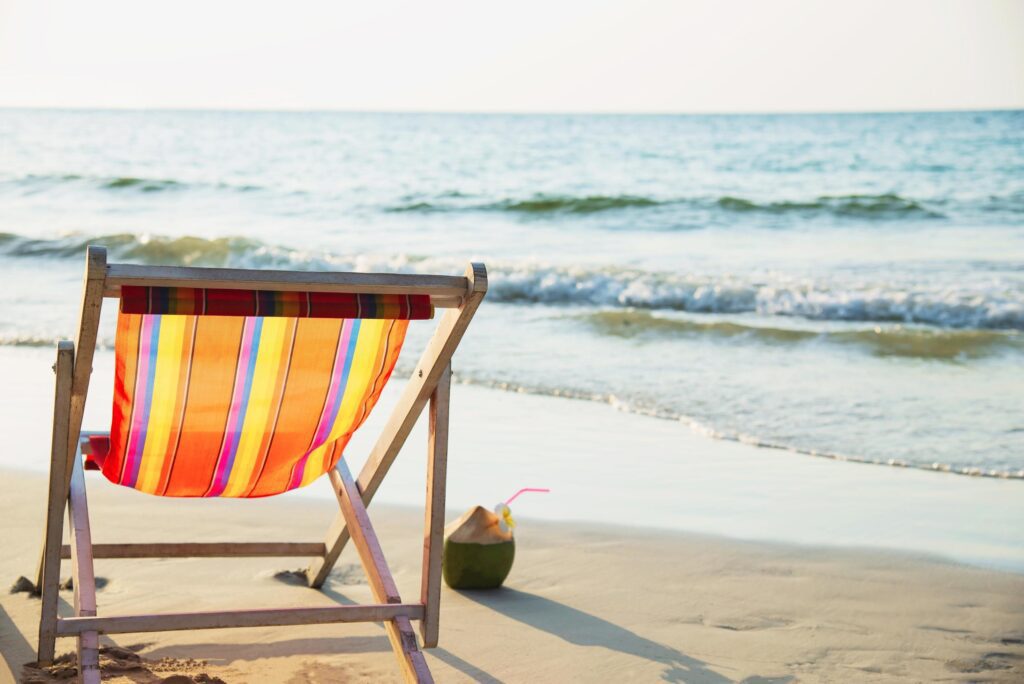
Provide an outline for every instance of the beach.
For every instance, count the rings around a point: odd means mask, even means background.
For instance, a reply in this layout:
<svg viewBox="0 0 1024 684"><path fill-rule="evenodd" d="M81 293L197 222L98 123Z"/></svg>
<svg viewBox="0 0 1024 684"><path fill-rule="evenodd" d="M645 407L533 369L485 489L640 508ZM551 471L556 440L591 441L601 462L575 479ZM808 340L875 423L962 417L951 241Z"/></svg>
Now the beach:
<svg viewBox="0 0 1024 684"><path fill-rule="evenodd" d="M460 593L443 589L440 645L425 656L438 682L591 681L764 682L1019 681L1024 672L1024 577L898 553L733 541L715 537L614 526L544 522L522 519L514 568L503 589ZM135 652L145 660L112 681L161 681L138 677L148 670L159 676L206 673L228 682L402 681L381 626L366 624L174 632L104 637L101 643ZM347 551L322 593L274 575L304 567L304 559L97 560L96 573L108 582L98 593L100 614L263 607L317 606L373 600L353 552ZM95 540L177 540L186 529L190 541L296 539L295 530L325 529L334 511L327 501L298 500L249 502L203 501L169 502L114 489L89 476ZM44 478L5 470L4 578L31 572L38 554ZM400 591L415 596L418 590L421 513L408 508L374 504L370 510ZM39 601L24 594L3 595L1 603L3 667L0 678L18 682L23 664L33 660ZM58 655L74 650L73 640L58 641ZM71 592L62 592L61 612L68 613Z"/></svg>
<svg viewBox="0 0 1024 684"><path fill-rule="evenodd" d="M0 109L0 331L0 582L36 573L49 460L56 343L77 331L86 245L105 245L109 263L302 271L457 275L473 260L487 264L488 293L454 356L447 489L448 521L477 505L491 509L523 487L547 489L514 500L516 562L502 590L442 592L440 645L425 656L439 682L833 682L1022 681L1024 670L1024 431L1020 408L1024 382L1024 115L1021 111L716 115L448 114L236 111ZM279 682L399 681L400 673L381 625L371 623L102 636L105 682ZM100 614L370 603L371 591L350 547L320 593L302 585L303 558L98 560ZM87 472L94 542L256 541L321 542L339 506L326 478L269 500L160 499L112 484ZM368 509L405 601L419 598L427 434L421 419ZM0 594L0 681L49 682L72 673L67 657L47 672L24 666L34 659L40 601L24 593ZM343 455L351 471L359 472L436 323L412 321L392 379ZM83 430L110 429L117 301L104 301ZM74 640L62 639L57 654L73 654Z"/></svg>
<svg viewBox="0 0 1024 684"><path fill-rule="evenodd" d="M437 681L683 681L687 682L890 681L1017 681L1024 673L1024 550L1018 524L1024 512L1016 481L835 462L703 437L676 423L630 414L591 402L516 394L458 384L454 385L448 520L475 503L489 507L520 486L550 486L551 494L524 495L514 506L518 520L516 562L504 588L492 592L443 590L440 647L425 652ZM400 681L399 671L379 624L171 632L105 637L107 669L127 668L119 681L159 681L174 674L207 675L231 682ZM347 549L322 593L303 587L290 572L305 567L306 559L242 559L98 560L95 572L107 582L98 592L99 614L341 604L372 601L353 549ZM165 500L110 485L97 473L87 473L94 541L319 541L337 508L326 482L267 500ZM51 351L19 348L0 357L11 388L0 405L8 445L2 463L4 553L1 576L7 583L34 572L43 518ZM413 433L370 511L403 597L418 596L425 442L419 429ZM39 601L21 593L1 596L3 677L16 681L33 657ZM102 427L113 354L99 353L85 428ZM381 410L349 450L353 465L387 410ZM58 654L74 651L74 641L58 641ZM62 592L64 614L72 593ZM884 525L899 512L900 523Z"/></svg>

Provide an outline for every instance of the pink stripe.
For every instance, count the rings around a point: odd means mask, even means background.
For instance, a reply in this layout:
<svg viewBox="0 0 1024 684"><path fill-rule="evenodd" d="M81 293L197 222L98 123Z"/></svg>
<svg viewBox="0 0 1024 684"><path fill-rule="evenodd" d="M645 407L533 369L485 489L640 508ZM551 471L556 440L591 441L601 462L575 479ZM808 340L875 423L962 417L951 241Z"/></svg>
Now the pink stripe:
<svg viewBox="0 0 1024 684"><path fill-rule="evenodd" d="M134 409L133 418L130 430L129 442L125 454L125 459L122 465L121 482L123 483L126 472L129 476L134 470L133 466L137 459L141 458L144 445L144 435L149 413L148 404L151 399L151 388L146 387L149 375L152 346L152 332L154 317L149 315L143 315L142 319L136 376L136 384L133 397Z"/></svg>
<svg viewBox="0 0 1024 684"><path fill-rule="evenodd" d="M342 335L338 348L331 379L331 391L325 404L325 409L316 433L312 447L315 448L325 442L335 421L336 415L330 409L336 405L339 394L344 392L345 388L341 386L340 379L345 366L345 354L349 346L353 326L351 320L344 320Z"/></svg>
<svg viewBox="0 0 1024 684"><path fill-rule="evenodd" d="M325 442L336 417L336 413L333 409L338 402L338 395L345 391L345 387L341 387L340 379L345 367L345 358L352 334L353 321L347 318L343 323L341 338L338 344L330 384L330 391L325 400L317 430L308 450L293 467L289 489L300 487L304 473L305 465L311 452Z"/></svg>
<svg viewBox="0 0 1024 684"><path fill-rule="evenodd" d="M224 441L218 459L218 465L214 483L222 481L229 461L227 455L233 453L241 431L242 407L246 400L244 396L245 388L245 376L248 368L251 355L257 352L251 347L254 333L254 319L246 318L244 325L239 357L236 369L236 375L230 411L226 426Z"/></svg>

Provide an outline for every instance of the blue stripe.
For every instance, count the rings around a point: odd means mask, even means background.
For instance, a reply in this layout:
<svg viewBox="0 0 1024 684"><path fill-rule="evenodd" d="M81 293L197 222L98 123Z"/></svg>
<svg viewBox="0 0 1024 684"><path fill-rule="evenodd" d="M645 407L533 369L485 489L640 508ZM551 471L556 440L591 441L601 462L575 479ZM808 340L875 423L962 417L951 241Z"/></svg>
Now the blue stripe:
<svg viewBox="0 0 1024 684"><path fill-rule="evenodd" d="M151 331L148 372L145 397L143 405L145 409L145 418L142 424L142 430L138 440L137 457L132 465L128 486L134 487L136 484L148 433L149 416L152 404L158 353L159 341L162 316L158 315L153 317L154 321Z"/></svg>
<svg viewBox="0 0 1024 684"><path fill-rule="evenodd" d="M252 319L254 323L252 343L252 351L246 371L244 383L243 398L244 403L240 409L238 423L240 431L244 427L246 414L250 397L257 359L259 355L259 348L264 317L256 317ZM222 493L230 479L236 454L241 441L240 436L235 436L233 448L227 456L227 466L224 470L223 480L217 483L208 496L218 496Z"/></svg>

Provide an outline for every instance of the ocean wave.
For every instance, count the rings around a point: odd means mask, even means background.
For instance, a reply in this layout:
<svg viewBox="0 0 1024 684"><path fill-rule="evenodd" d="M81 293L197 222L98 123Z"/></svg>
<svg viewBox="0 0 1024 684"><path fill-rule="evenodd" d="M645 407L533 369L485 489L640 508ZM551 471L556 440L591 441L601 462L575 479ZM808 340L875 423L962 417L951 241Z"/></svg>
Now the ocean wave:
<svg viewBox="0 0 1024 684"><path fill-rule="evenodd" d="M757 202L742 198L727 196L718 199L717 204L720 208L734 212L755 212L777 214L796 213L800 214L821 213L844 217L870 218L899 217L943 218L943 214L933 209L927 208L921 202L903 197L895 193L877 194L823 195L807 201L785 201Z"/></svg>
<svg viewBox="0 0 1024 684"><path fill-rule="evenodd" d="M528 199L511 200L485 205L485 209L522 213L565 213L586 214L620 209L654 207L664 203L647 197L625 195L607 196L603 195L575 196L539 195Z"/></svg>
<svg viewBox="0 0 1024 684"><path fill-rule="evenodd" d="M763 344L782 345L815 342L859 348L881 357L903 357L944 360L975 359L1010 351L1024 353L1024 336L1014 331L974 330L947 330L923 328L909 328L899 325L850 330L814 330L753 325L730 321L700 321L665 317L645 311L602 311L583 315L583 320L600 333L630 338L660 337L664 338L695 337L753 340Z"/></svg>
<svg viewBox="0 0 1024 684"><path fill-rule="evenodd" d="M426 213L467 211L478 212L504 212L524 214L589 214L624 209L654 207L667 203L653 198L631 195L589 195L583 196L540 194L525 198L476 203L464 201L454 202L444 200L451 198L464 198L468 196L457 193L447 193L437 199L432 198L415 200L385 208L387 211L397 213Z"/></svg>
<svg viewBox="0 0 1024 684"><path fill-rule="evenodd" d="M63 338L57 336L35 335L0 335L0 346L27 347L56 347L58 341Z"/></svg>
<svg viewBox="0 0 1024 684"><path fill-rule="evenodd" d="M992 289L978 290L953 288L944 283L931 286L807 280L776 275L760 279L738 276L665 273L626 269L588 269L528 264L499 266L491 278L490 297L506 302L596 306L718 314L754 313L766 316L795 317L812 320L915 324L960 329L997 329L1024 330L1024 289Z"/></svg>
<svg viewBox="0 0 1024 684"><path fill-rule="evenodd" d="M136 189L143 192L154 192L166 190L177 189L184 187L182 183L169 179L149 179L133 177L116 177L102 183L102 188L113 189Z"/></svg>
<svg viewBox="0 0 1024 684"><path fill-rule="evenodd" d="M667 208L699 214L697 221L713 214L786 216L809 219L824 217L865 221L886 220L942 219L969 211L973 217L1024 213L1024 193L1017 191L1002 196L990 195L976 197L914 198L893 192L879 193L824 194L806 197L755 198L736 195L704 196L645 195L632 193L582 194L543 192L502 197L475 195L457 189L436 193L420 193L404 196L395 203L374 204L361 207L391 213L427 214L436 213L500 213L524 217L566 217ZM275 191L315 196L312 190L218 181L126 175L105 175L74 173L51 173L0 176L0 193L30 194L67 188L118 194L176 192L208 192L241 193Z"/></svg>
<svg viewBox="0 0 1024 684"><path fill-rule="evenodd" d="M654 208L672 205L688 207L695 210L742 213L793 214L807 215L818 214L865 219L880 218L943 218L943 214L933 207L926 207L924 203L892 193L878 194L823 195L807 200L758 201L735 196L682 198L660 198L635 195L573 195L539 194L524 198L509 198L498 201L478 202L467 201L467 196L456 193L447 193L441 196L408 198L405 203L387 207L385 211L402 213L469 212L502 212L533 215L564 214L588 214L620 210Z"/></svg>
<svg viewBox="0 0 1024 684"><path fill-rule="evenodd" d="M239 261L251 263L267 246L256 240L237 237L209 239L191 236L175 237L152 237L127 234L115 234L93 237L73 235L55 239L34 239L7 233L0 233L0 254L17 257L47 257L72 258L84 255L86 247L91 244L101 244L107 247L112 257L149 264L209 266L225 266Z"/></svg>
<svg viewBox="0 0 1024 684"><path fill-rule="evenodd" d="M756 313L765 316L794 317L812 320L915 324L955 329L1024 330L1024 288L1014 286L954 287L947 282L910 284L806 279L771 273L762 277L659 272L614 267L602 268L573 267L531 262L489 261L490 281L489 300L498 302L726 314ZM345 255L281 247L242 237L217 238L116 235L96 236L71 235L54 239L31 238L0 232L0 256L23 257L79 258L88 244L105 244L113 259L155 264L349 271L460 272L465 265L454 259L400 255Z"/></svg>
<svg viewBox="0 0 1024 684"><path fill-rule="evenodd" d="M29 174L0 180L0 191L5 189L19 191L35 192L64 187L81 187L103 191L154 193L168 191L201 190L216 190L238 192L248 192L261 189L257 186L226 183L212 183L129 176L99 176L71 173L67 174Z"/></svg>

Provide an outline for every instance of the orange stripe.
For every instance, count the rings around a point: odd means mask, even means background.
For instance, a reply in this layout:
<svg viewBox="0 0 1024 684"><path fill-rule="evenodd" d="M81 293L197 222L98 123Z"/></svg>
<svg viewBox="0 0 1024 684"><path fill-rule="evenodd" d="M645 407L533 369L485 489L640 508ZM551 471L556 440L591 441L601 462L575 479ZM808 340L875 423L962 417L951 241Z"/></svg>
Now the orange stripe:
<svg viewBox="0 0 1024 684"><path fill-rule="evenodd" d="M169 496L202 496L209 487L217 461L229 409L244 319L240 317L200 317L197 322L189 396L185 408L178 451L184 458L177 458L175 467L171 469L165 494Z"/></svg>
<svg viewBox="0 0 1024 684"><path fill-rule="evenodd" d="M266 496L284 491L290 483L291 470L296 461L308 449L310 439L316 430L328 389L325 379L330 377L342 325L341 319L302 319L298 321L289 377L284 392L275 435L268 452L263 470L251 491L250 496Z"/></svg>

